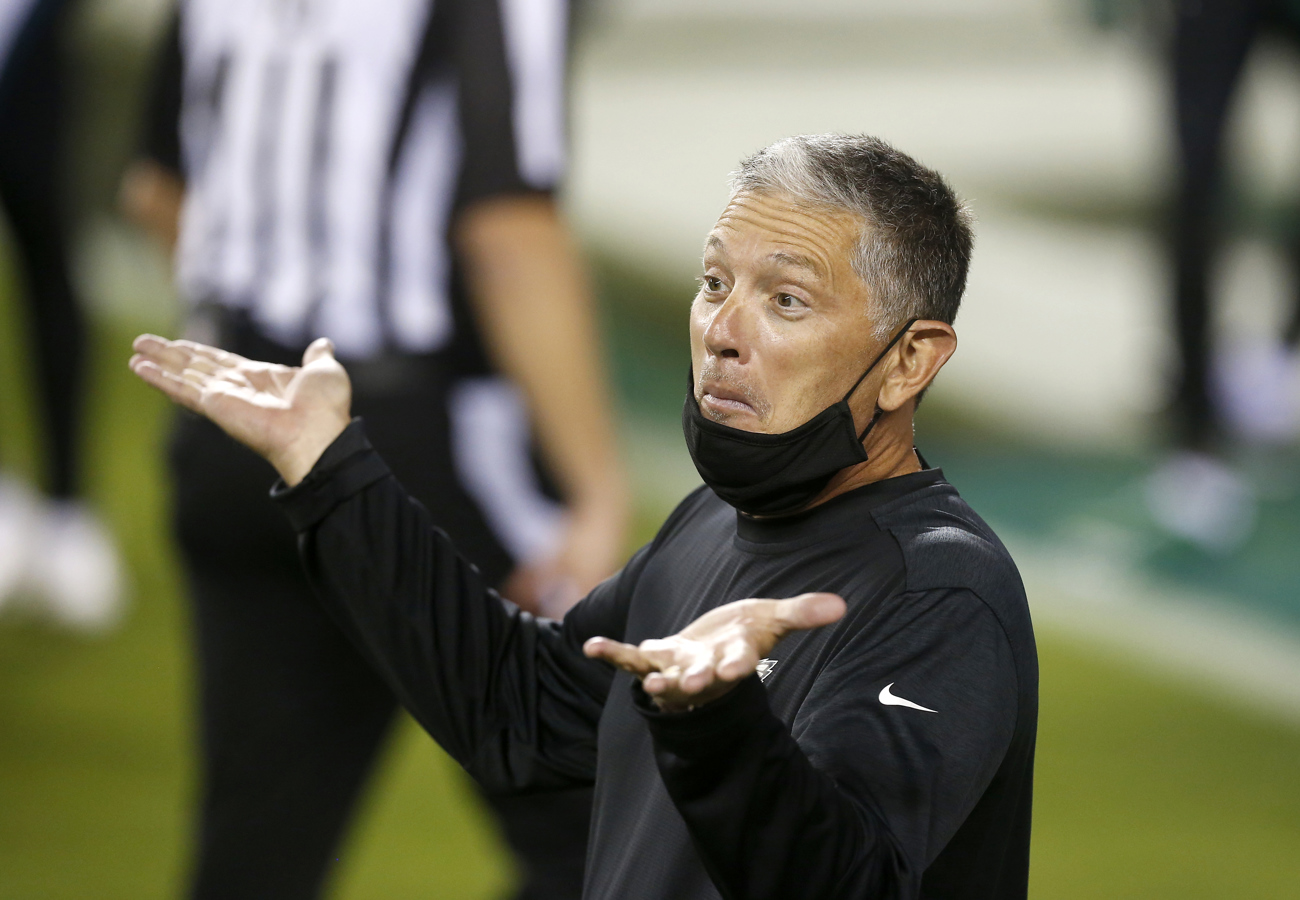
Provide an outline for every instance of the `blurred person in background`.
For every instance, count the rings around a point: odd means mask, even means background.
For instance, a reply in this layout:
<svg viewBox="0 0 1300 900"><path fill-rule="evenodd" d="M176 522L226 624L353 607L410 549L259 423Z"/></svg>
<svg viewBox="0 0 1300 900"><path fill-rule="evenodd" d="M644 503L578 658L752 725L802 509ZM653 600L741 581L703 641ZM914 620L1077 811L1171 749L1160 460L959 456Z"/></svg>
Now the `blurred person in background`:
<svg viewBox="0 0 1300 900"><path fill-rule="evenodd" d="M160 61L143 155L122 181L122 205L175 249L178 280L188 307L188 333L260 359L293 362L314 335L329 335L355 375L356 407L405 484L430 509L487 581L524 608L557 616L618 566L625 547L626 489L610 420L592 301L554 195L565 166L566 59L570 14L565 0L345 0L335 3L183 0ZM177 422L170 453L175 482L175 526L193 596L200 688L203 787L191 895L196 898L309 898L318 896L351 812L398 709L393 692L315 600L299 563L293 531L268 497L273 468L202 418L186 414ZM522 898L577 898L581 888L592 794L587 788L487 799L520 866Z"/></svg>
<svg viewBox="0 0 1300 900"><path fill-rule="evenodd" d="M100 519L81 498L81 455L86 336L84 316L70 277L68 232L65 205L65 71L63 47L71 0L0 0L0 200L17 261L18 285L35 377L38 444L46 461L42 492L35 491L20 479L0 471L0 606L19 597L37 603L57 621L84 631L100 630L112 625L121 613L120 571L116 548Z"/></svg>
<svg viewBox="0 0 1300 900"><path fill-rule="evenodd" d="M1292 441L1300 432L1300 233L1294 227L1285 248L1293 270L1293 307L1280 335L1245 345L1214 345L1211 277L1227 226L1225 130L1248 56L1264 31L1274 31L1300 44L1300 3L1295 0L1182 0L1176 3L1171 60L1178 167L1172 235L1175 334L1181 372L1173 396L1175 436L1180 450L1148 480L1148 504L1158 522L1170 531L1211 551L1229 551L1247 540L1254 526L1256 500L1252 487L1227 458L1232 442L1277 443Z"/></svg>

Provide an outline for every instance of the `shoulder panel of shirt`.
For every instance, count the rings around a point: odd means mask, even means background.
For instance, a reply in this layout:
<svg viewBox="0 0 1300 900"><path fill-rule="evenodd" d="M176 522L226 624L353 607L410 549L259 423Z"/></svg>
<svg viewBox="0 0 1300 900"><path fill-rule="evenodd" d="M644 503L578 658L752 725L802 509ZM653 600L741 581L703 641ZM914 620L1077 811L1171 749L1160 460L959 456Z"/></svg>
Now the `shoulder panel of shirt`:
<svg viewBox="0 0 1300 900"><path fill-rule="evenodd" d="M920 489L871 511L880 529L890 532L898 543L906 568L906 591L968 588L998 611L1005 600L1023 601L1024 591L1018 570L1009 552L994 532L965 501L951 484L945 481Z"/></svg>
<svg viewBox="0 0 1300 900"><path fill-rule="evenodd" d="M1038 675L1036 647L1028 601L1020 574L1009 552L991 528L968 505L953 486L945 481L922 489L872 511L878 526L890 533L899 546L905 570L905 591L914 595L957 590L967 591L982 603L995 618L1014 652L1025 712L1036 703Z"/></svg>

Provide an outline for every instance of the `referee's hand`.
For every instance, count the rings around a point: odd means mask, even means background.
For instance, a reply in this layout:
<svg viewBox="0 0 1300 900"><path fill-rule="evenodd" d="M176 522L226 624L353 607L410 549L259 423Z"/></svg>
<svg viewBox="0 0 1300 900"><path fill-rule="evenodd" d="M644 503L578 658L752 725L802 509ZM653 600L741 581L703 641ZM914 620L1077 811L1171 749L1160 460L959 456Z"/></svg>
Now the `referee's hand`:
<svg viewBox="0 0 1300 900"><path fill-rule="evenodd" d="M717 699L750 674L783 636L792 631L815 628L835 622L843 616L847 605L839 595L828 593L808 593L786 600L750 599L729 603L706 613L676 635L630 645L602 637L591 638L583 645L586 656L602 659L640 677L643 688L660 709L670 712L684 711Z"/></svg>
<svg viewBox="0 0 1300 900"><path fill-rule="evenodd" d="M255 361L215 348L185 340L172 341L153 335L143 335L134 340L130 367L137 376L186 408L207 417L233 437L269 460L289 486L298 483L350 422L351 386L346 372L333 356L333 345L324 337L308 346L301 366L291 367Z"/></svg>

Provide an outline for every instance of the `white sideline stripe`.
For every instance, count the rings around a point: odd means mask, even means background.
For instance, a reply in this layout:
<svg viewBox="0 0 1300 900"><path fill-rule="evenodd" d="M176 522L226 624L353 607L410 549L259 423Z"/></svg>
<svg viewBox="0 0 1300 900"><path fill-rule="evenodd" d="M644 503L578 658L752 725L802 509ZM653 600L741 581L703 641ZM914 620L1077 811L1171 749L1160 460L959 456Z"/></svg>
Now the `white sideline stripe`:
<svg viewBox="0 0 1300 900"><path fill-rule="evenodd" d="M1241 609L1229 599L1175 589L1105 559L1065 548L1037 545L1010 532L1001 532L1025 580L1036 627L1067 632L1113 649L1142 668L1170 675L1202 692L1300 727L1300 636L1254 611Z"/></svg>

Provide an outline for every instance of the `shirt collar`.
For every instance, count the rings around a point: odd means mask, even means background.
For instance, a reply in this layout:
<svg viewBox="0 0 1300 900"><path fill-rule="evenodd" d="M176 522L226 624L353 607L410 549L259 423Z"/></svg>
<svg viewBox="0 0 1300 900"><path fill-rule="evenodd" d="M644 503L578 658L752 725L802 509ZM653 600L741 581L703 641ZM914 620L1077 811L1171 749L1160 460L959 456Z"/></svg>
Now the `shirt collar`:
<svg viewBox="0 0 1300 900"><path fill-rule="evenodd" d="M926 468L919 471L874 482L841 494L807 511L788 516L757 518L736 511L737 535L743 540L758 543L783 543L841 531L842 527L852 522L860 523L863 516L872 509L898 499L917 490L946 482L941 468Z"/></svg>

